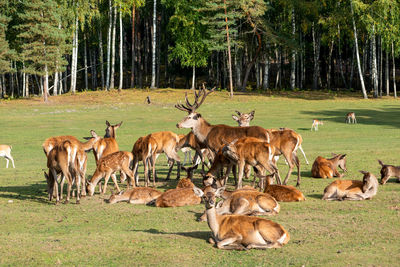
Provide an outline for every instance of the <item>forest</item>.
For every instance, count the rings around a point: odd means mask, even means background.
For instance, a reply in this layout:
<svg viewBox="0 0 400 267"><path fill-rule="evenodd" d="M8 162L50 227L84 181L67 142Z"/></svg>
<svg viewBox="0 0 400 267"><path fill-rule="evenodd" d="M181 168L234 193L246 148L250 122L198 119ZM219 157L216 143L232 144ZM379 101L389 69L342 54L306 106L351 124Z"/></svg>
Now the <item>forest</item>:
<svg viewBox="0 0 400 267"><path fill-rule="evenodd" d="M205 82L207 86L228 91L232 97L237 92L280 90L337 90L356 93L364 98L388 95L396 97L396 75L400 49L400 1L396 0L308 0L218 0L212 1L192 0L0 0L0 98L24 98L39 94L46 101L49 96L91 90L105 90L135 88L196 88Z"/></svg>

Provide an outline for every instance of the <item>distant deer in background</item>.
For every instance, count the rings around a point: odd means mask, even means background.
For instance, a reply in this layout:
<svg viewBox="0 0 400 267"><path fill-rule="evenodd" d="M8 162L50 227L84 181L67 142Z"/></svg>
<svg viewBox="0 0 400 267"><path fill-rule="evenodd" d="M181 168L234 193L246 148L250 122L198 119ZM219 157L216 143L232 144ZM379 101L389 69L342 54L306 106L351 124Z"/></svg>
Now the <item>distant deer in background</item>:
<svg viewBox="0 0 400 267"><path fill-rule="evenodd" d="M318 119L313 119L313 123L311 128L311 132L314 128L315 131L318 131L318 126L320 125L324 125L323 121L317 120Z"/></svg>
<svg viewBox="0 0 400 267"><path fill-rule="evenodd" d="M238 126L243 127L251 126L250 125L250 121L254 119L255 110L254 110L249 113L242 113L239 111L235 111L239 117L235 116L237 115L232 115L232 117L238 124Z"/></svg>
<svg viewBox="0 0 400 267"><path fill-rule="evenodd" d="M6 168L8 168L9 160L11 160L14 169L15 167L13 157L11 156L11 152L12 146L8 145L0 145L0 157L4 157L7 161L6 166Z"/></svg>
<svg viewBox="0 0 400 267"><path fill-rule="evenodd" d="M345 120L346 123L357 123L356 117L354 112L351 112L347 114Z"/></svg>

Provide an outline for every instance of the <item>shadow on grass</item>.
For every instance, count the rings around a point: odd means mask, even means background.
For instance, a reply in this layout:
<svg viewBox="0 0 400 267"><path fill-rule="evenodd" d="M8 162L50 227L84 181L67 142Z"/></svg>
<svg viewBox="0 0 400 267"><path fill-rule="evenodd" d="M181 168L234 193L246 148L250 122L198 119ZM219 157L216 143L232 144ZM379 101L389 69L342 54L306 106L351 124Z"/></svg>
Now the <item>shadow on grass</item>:
<svg viewBox="0 0 400 267"><path fill-rule="evenodd" d="M208 240L208 239L210 236L210 231L203 231L183 232L168 232L160 231L157 229L155 229L151 228L153 229L143 230L131 230L129 231L137 232L141 232L153 234L158 235L179 235L181 236L195 238L203 240Z"/></svg>
<svg viewBox="0 0 400 267"><path fill-rule="evenodd" d="M387 126L391 128L400 128L400 123L398 119L400 116L400 107L392 105L386 105L379 109L369 110L371 109L356 109L352 108L346 109L328 110L322 111L303 111L302 113L314 116L323 120L345 124L345 117L348 112L355 112L358 124L368 125ZM349 124L348 127L354 126L355 125Z"/></svg>
<svg viewBox="0 0 400 267"><path fill-rule="evenodd" d="M37 183L25 186L18 186L0 187L0 196L1 198L12 199L25 200L29 200L45 204L55 204L50 202L47 199L47 194L46 185L40 184L35 184Z"/></svg>
<svg viewBox="0 0 400 267"><path fill-rule="evenodd" d="M306 199L307 198L322 199L323 195L324 194L308 194L310 195L306 195Z"/></svg>

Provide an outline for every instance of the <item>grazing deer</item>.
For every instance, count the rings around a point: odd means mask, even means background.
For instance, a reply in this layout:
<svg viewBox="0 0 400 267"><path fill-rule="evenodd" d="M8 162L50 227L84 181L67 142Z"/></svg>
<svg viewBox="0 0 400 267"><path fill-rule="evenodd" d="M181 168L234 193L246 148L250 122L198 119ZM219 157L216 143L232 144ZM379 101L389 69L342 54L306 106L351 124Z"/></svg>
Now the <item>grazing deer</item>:
<svg viewBox="0 0 400 267"><path fill-rule="evenodd" d="M232 117L238 124L238 126L243 127L250 126L250 121L254 119L255 110L254 110L249 113L242 113L239 111L234 111L236 112L238 116L234 115L232 115Z"/></svg>
<svg viewBox="0 0 400 267"><path fill-rule="evenodd" d="M295 164L298 169L298 174L297 185L300 184L300 168L298 159L296 155L296 151L301 145L302 140L300 135L289 129L281 130L267 130L259 126L239 127L235 127L224 125L212 125L202 118L201 114L197 113L196 111L204 101L207 95L214 91L212 90L207 92L203 84L203 89L198 93L195 92L195 99L193 105L188 101L187 94L185 96L186 105L180 104L176 104L175 107L180 110L188 112L188 115L181 122L177 124L177 128L191 128L195 136L209 148L214 156L224 145L223 139L227 142L231 142L236 139L244 137L253 137L262 139L270 143L276 147L276 155L284 155L289 165L289 170L285 180L286 183Z"/></svg>
<svg viewBox="0 0 400 267"><path fill-rule="evenodd" d="M214 160L210 168L206 174L203 178L203 185L207 186L213 184L215 179L216 180L218 185L222 186L226 185L229 175L232 170L233 165L234 165L229 158L224 155L223 150L224 149L220 149L214 158ZM222 171L225 166L227 168L225 173L219 180L216 176ZM237 185L236 172L233 172L235 183ZM248 172L244 174L248 177Z"/></svg>
<svg viewBox="0 0 400 267"><path fill-rule="evenodd" d="M133 168L135 179L136 185L140 184L139 183L138 178L138 165L139 161L143 161L144 168L145 184L146 188L149 183L150 170L152 166L152 162L155 162L157 144L156 140L150 135L147 136L140 137L135 143L132 149L133 159ZM155 186L155 179L153 179L153 186Z"/></svg>
<svg viewBox="0 0 400 267"><path fill-rule="evenodd" d="M324 194L322 198L324 200L359 200L370 199L377 194L378 186L378 181L376 177L372 173L364 171L359 171L364 175L362 181L356 180L336 180L329 185L324 189Z"/></svg>
<svg viewBox="0 0 400 267"><path fill-rule="evenodd" d="M334 156L333 158L327 159L320 156L317 157L313 163L311 173L312 173L312 177L319 178L329 178L338 177L340 178L344 176L344 174L340 174L337 169L337 167L339 167L345 172L347 172L346 163L346 154L338 154L340 155L333 154Z"/></svg>
<svg viewBox="0 0 400 267"><path fill-rule="evenodd" d="M275 153L275 147L271 145L263 140L251 137L247 137L235 140L228 144L224 147L223 152L224 156L230 159L234 163L238 165L238 182L236 188L237 189L242 187L242 180L244 173L245 164L255 167L260 174L265 176L265 170L267 170L271 173L276 173L277 181L281 185L281 181L275 164L273 161L273 156Z"/></svg>
<svg viewBox="0 0 400 267"><path fill-rule="evenodd" d="M153 201L159 197L159 196L163 193L155 189L148 187L137 187L124 191L117 194L112 194L108 201L109 204L112 204L123 201L126 201L131 204L147 204L152 201Z"/></svg>
<svg viewBox="0 0 400 267"><path fill-rule="evenodd" d="M89 196L93 196L95 187L100 180L105 176L105 182L102 193L105 194L108 181L111 175L111 177L119 193L121 191L119 187L116 179L114 174L118 171L122 171L126 174L132 179L134 179L134 175L133 171L129 169L130 164L133 159L133 156L131 152L123 151L118 151L101 158L98 163L95 171L91 179L87 184L87 192Z"/></svg>
<svg viewBox="0 0 400 267"><path fill-rule="evenodd" d="M324 125L323 121L317 119L313 119L312 127L311 128L311 132L314 128L314 131L318 131L318 126L320 125Z"/></svg>
<svg viewBox="0 0 400 267"><path fill-rule="evenodd" d="M73 150L73 144L67 140L63 142L56 145L49 153L47 157L47 166L49 169L49 175L45 174L46 178L48 182L49 200L51 200L51 197L54 193L56 196L56 203L59 203L60 198L58 193L59 183L57 180L58 174L62 174L66 178L68 185L67 190L67 194L66 198L65 203L69 203L71 190L74 181L77 188L77 198L76 203L79 204L80 202L80 175L76 174L78 173L76 161L72 156ZM62 189L59 194L62 195Z"/></svg>
<svg viewBox="0 0 400 267"><path fill-rule="evenodd" d="M379 163L382 167L380 172L381 174L381 179L380 183L383 185L385 184L390 177L394 177L398 178L398 182L400 182L400 166L386 165L380 160L378 160Z"/></svg>
<svg viewBox="0 0 400 267"><path fill-rule="evenodd" d="M253 216L264 215L274 215L278 214L280 210L280 206L274 197L266 193L260 192L251 187L239 189L234 191L218 190L218 194L215 195L218 197L222 197L224 200L219 202L216 208L217 214L224 214L247 215ZM205 221L207 217L205 213L198 219L201 221Z"/></svg>
<svg viewBox="0 0 400 267"><path fill-rule="evenodd" d="M274 178L274 174L269 175L265 176L266 185L265 186L264 193L268 193L270 195L278 201L283 202L290 202L305 201L305 197L304 197L303 193L296 188L292 186L288 185L275 185L273 184ZM262 184L260 187L263 188Z"/></svg>
<svg viewBox="0 0 400 267"><path fill-rule="evenodd" d="M254 248L262 249L271 248L279 248L288 243L290 236L288 232L280 225L267 219L242 215L220 215L217 213L216 202L216 195L224 188L217 189L217 192L210 191L205 193L197 187L192 189L198 197L202 197L205 203L207 221L212 233L212 238L210 238L210 242L216 245L219 249L229 249L242 250Z"/></svg>
<svg viewBox="0 0 400 267"><path fill-rule="evenodd" d="M6 166L6 168L8 168L9 162L10 159L11 161L14 169L15 167L13 157L11 156L11 152L12 146L10 145L0 145L0 157L4 157L7 161Z"/></svg>
<svg viewBox="0 0 400 267"><path fill-rule="evenodd" d="M357 123L356 117L354 112L349 112L351 113L347 113L345 120L346 123Z"/></svg>

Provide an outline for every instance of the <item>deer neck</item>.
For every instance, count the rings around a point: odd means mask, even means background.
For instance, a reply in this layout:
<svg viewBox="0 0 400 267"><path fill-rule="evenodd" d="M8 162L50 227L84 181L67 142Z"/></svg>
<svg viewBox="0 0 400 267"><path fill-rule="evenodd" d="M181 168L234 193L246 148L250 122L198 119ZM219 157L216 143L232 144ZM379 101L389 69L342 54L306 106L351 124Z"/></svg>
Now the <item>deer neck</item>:
<svg viewBox="0 0 400 267"><path fill-rule="evenodd" d="M92 138L86 142L82 143L81 141L81 147L84 151L88 151L88 150L92 149L97 140L94 138Z"/></svg>
<svg viewBox="0 0 400 267"><path fill-rule="evenodd" d="M218 216L217 213L215 206L213 207L208 209L207 208L205 212L207 216L207 222L215 238L216 237L217 237L219 230Z"/></svg>
<svg viewBox="0 0 400 267"><path fill-rule="evenodd" d="M202 118L199 118L199 120L197 124L196 123L192 129L192 130L194 134L199 140L200 142L204 142L208 134L212 128L212 127L207 121Z"/></svg>

